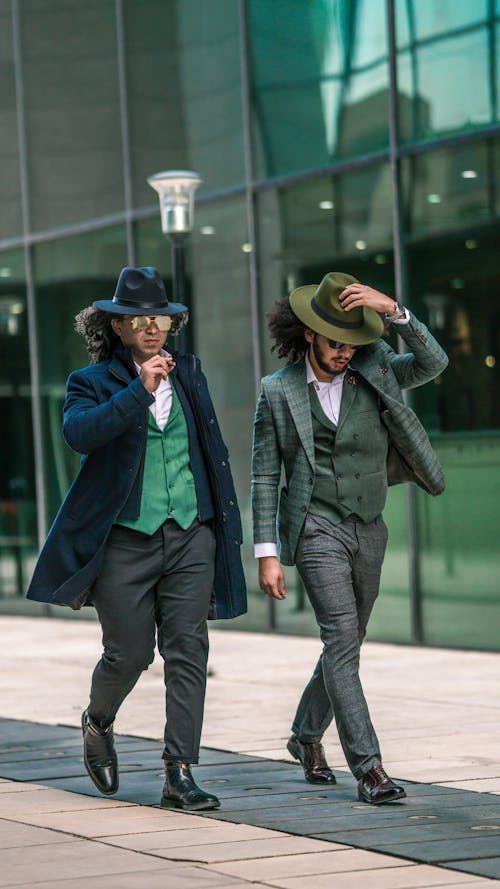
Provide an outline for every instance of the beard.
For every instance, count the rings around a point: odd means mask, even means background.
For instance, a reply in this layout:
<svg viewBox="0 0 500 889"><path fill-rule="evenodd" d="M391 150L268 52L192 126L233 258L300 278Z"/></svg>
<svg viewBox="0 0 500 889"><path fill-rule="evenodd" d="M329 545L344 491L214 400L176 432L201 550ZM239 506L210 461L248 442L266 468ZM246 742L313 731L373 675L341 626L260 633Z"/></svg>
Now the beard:
<svg viewBox="0 0 500 889"><path fill-rule="evenodd" d="M320 368L327 374L331 376L336 376L344 372L347 365L347 361L343 369L335 369L327 360L324 352L317 340L316 334L311 344L311 345L315 360ZM338 360L343 360L339 358Z"/></svg>

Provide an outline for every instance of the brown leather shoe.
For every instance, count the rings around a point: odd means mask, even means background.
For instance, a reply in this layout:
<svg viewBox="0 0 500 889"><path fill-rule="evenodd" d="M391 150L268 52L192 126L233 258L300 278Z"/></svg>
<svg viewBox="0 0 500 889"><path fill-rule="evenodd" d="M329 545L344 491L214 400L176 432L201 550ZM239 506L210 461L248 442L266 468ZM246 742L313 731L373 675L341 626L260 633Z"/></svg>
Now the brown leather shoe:
<svg viewBox="0 0 500 889"><path fill-rule="evenodd" d="M381 764L374 766L367 772L363 776L358 783L358 799L369 804L378 805L391 802L406 797L406 793L403 787L396 785L388 776Z"/></svg>
<svg viewBox="0 0 500 889"><path fill-rule="evenodd" d="M336 780L334 775L326 761L323 747L320 742L312 742L308 743L302 742L293 734L287 744L287 748L290 754L302 764L306 780L310 783L317 784L335 784Z"/></svg>

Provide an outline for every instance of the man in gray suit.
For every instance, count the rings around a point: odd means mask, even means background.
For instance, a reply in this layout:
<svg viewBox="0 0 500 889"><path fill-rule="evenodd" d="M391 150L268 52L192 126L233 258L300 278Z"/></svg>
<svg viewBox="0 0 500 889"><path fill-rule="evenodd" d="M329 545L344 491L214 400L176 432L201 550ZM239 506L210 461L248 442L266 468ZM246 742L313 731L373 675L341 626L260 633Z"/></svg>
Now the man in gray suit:
<svg viewBox="0 0 500 889"><path fill-rule="evenodd" d="M296 565L315 613L323 645L322 655L300 699L287 749L302 764L306 778L310 783L335 784L335 777L325 759L321 738L334 717L349 767L358 781L358 799L375 805L405 798L405 790L390 779L382 766L380 750L359 678L359 653L371 611L377 596L388 531L381 516L389 484L410 480L434 496L444 490L444 476L425 431L414 413L404 402L401 390L421 385L437 377L447 366L447 357L425 326L395 300L345 274L328 273L320 284L300 287L278 302L269 317L269 329L279 356L288 362L286 367L263 380L255 417L252 484L255 554L259 561L259 585L269 596L282 601L287 593L282 565ZM394 323L410 351L398 355L382 338L384 327ZM283 468L285 484L278 492Z"/></svg>

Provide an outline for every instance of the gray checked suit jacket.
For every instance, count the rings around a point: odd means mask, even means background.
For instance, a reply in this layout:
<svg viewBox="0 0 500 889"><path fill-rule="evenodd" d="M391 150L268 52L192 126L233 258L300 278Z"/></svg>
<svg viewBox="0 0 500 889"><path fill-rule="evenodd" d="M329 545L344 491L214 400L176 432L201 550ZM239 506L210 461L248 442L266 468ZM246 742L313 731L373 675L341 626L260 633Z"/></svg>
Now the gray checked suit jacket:
<svg viewBox="0 0 500 889"><path fill-rule="evenodd" d="M252 500L255 543L278 542L281 563L293 565L298 540L309 506L315 469L313 430L307 384L305 361L301 360L263 379L255 416L252 467ZM444 491L444 475L424 428L413 411L404 402L401 390L422 385L438 376L447 367L447 356L425 326L412 315L408 324L398 326L398 332L411 351L401 354L396 353L385 340L380 340L356 352L350 365L378 394L381 421L387 426L390 442L387 463L388 485L412 481L434 496ZM282 467L285 474L285 496L278 497ZM356 386L345 387L343 397L356 398Z"/></svg>

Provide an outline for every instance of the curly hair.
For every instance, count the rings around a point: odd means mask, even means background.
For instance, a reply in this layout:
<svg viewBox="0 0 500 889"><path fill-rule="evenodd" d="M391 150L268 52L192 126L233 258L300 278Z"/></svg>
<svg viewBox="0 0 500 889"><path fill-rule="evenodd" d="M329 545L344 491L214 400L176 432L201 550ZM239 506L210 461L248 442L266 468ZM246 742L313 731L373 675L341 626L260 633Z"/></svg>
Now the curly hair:
<svg viewBox="0 0 500 889"><path fill-rule="evenodd" d="M280 297L275 303L272 311L267 314L268 326L271 337L275 342L271 348L271 352L277 350L278 358L287 358L287 364L292 364L306 353L308 345L304 337L305 325L300 321L291 308L288 297Z"/></svg>
<svg viewBox="0 0 500 889"><path fill-rule="evenodd" d="M113 318L123 319L123 315L104 312L91 306L83 309L75 317L75 331L83 336L86 341L86 348L92 364L105 360L110 358L120 340L112 328L111 322ZM169 335L178 335L188 321L189 313L185 311L172 316L172 325L169 331Z"/></svg>

